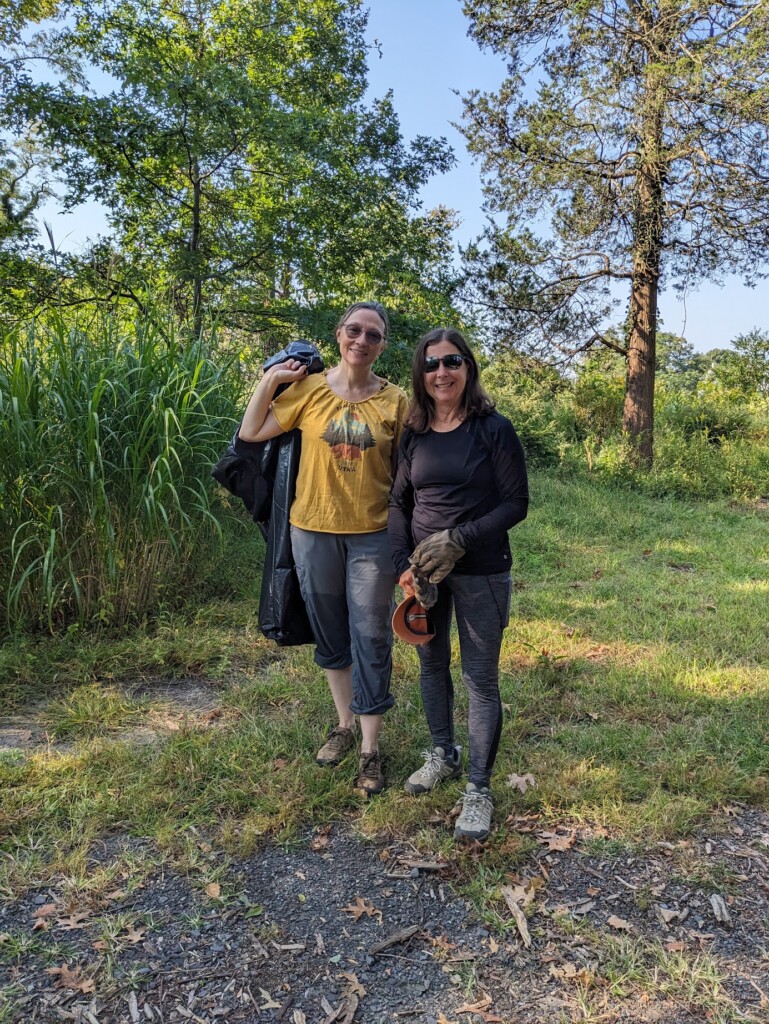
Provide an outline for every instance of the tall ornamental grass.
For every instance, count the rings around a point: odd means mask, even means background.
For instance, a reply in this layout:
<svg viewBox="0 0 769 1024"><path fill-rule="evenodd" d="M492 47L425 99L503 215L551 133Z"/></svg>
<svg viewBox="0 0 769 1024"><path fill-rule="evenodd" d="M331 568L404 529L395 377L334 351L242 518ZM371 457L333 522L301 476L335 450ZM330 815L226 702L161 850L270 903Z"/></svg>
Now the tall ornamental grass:
<svg viewBox="0 0 769 1024"><path fill-rule="evenodd" d="M238 371L232 360L213 361L211 342L181 342L162 318L150 314L133 324L106 317L82 330L59 317L0 335L0 624L8 631L42 627L51 630L95 621L119 625L150 612L160 600L191 592L199 567L199 552L209 547L219 532L210 469L230 432L239 401Z"/></svg>

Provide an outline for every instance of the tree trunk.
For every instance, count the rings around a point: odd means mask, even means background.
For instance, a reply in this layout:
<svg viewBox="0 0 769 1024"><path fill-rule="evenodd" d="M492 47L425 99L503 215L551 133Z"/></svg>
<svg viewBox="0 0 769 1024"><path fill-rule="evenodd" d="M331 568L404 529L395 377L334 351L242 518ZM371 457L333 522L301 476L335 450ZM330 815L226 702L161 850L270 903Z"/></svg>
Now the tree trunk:
<svg viewBox="0 0 769 1024"><path fill-rule="evenodd" d="M623 428L632 440L637 461L649 468L653 460L654 400L658 290L663 236L664 210L664 189L666 165L663 149L664 91L654 71L655 64L664 48L655 37L655 29L649 9L644 7L640 21L647 33L647 77L640 114L639 149L633 244L633 270L628 323L626 388L623 415Z"/></svg>
<svg viewBox="0 0 769 1024"><path fill-rule="evenodd" d="M192 172L193 197L192 212L192 225L189 244L188 248L192 258L193 272L192 284L193 288L193 335L197 340L201 336L203 325L203 296L201 267L199 260L199 248L201 232L201 193L202 189L199 163L196 159L193 165Z"/></svg>

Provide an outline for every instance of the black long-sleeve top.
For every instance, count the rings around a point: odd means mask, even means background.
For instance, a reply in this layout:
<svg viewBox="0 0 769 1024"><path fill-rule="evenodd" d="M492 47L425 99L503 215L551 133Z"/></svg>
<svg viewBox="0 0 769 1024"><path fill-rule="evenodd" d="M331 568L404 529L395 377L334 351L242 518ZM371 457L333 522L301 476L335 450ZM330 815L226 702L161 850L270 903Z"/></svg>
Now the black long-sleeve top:
<svg viewBox="0 0 769 1024"><path fill-rule="evenodd" d="M526 518L529 498L524 451L512 424L501 414L494 412L485 417L471 417L454 430L447 432L428 431L420 435L406 429L400 445L394 482L389 502L388 530L396 573L400 575L408 568L409 556L420 541L440 530L458 528L467 553L456 563L454 573L470 575L485 575L509 570L511 562L508 529Z"/></svg>

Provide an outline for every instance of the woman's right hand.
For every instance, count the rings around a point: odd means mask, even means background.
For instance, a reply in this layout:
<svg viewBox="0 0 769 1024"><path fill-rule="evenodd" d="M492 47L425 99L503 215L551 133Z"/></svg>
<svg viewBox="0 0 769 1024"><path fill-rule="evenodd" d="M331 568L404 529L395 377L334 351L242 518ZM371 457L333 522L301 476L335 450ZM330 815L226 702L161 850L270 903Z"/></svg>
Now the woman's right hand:
<svg viewBox="0 0 769 1024"><path fill-rule="evenodd" d="M406 596L411 597L415 596L414 582L412 570L409 568L399 577L398 584Z"/></svg>
<svg viewBox="0 0 769 1024"><path fill-rule="evenodd" d="M281 384L294 382L302 378L307 375L308 369L306 364L297 360L289 359L282 363L278 364L271 368L264 374L264 378L268 378L275 388Z"/></svg>

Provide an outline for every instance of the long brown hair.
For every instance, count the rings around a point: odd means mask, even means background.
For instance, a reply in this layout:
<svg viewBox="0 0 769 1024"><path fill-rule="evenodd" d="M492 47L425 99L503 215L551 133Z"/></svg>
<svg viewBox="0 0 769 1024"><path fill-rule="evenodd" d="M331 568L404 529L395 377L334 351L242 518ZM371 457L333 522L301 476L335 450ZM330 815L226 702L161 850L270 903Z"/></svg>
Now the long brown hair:
<svg viewBox="0 0 769 1024"><path fill-rule="evenodd" d="M424 363L428 347L443 341L451 343L465 359L468 370L467 382L461 400L460 407L464 420L473 415L482 417L490 414L495 408L494 402L482 388L479 379L479 369L474 355L462 333L454 328L436 328L425 334L419 341L415 350L412 363L412 380L413 396L405 424L416 433L424 433L429 429L434 417L435 409L433 399L428 395L424 380Z"/></svg>

